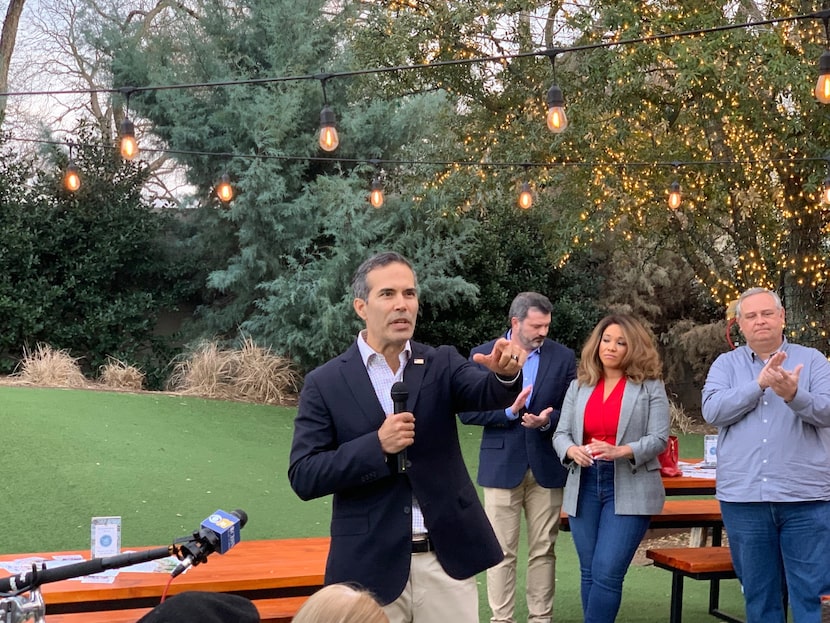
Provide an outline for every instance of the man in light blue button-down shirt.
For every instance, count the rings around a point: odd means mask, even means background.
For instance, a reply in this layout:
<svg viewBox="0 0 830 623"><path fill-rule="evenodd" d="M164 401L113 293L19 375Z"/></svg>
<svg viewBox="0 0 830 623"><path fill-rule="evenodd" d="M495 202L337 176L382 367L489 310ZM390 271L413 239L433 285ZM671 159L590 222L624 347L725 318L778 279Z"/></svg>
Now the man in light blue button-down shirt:
<svg viewBox="0 0 830 623"><path fill-rule="evenodd" d="M830 411L830 363L820 351L787 342L783 335L785 313L778 295L763 288L752 288L740 295L735 318L747 344L718 357L711 367L703 391L703 419L719 428L717 471L717 492L730 545L734 567L744 590L748 623L785 623L784 593L788 590L794 623L821 623L820 596L830 593Z"/></svg>

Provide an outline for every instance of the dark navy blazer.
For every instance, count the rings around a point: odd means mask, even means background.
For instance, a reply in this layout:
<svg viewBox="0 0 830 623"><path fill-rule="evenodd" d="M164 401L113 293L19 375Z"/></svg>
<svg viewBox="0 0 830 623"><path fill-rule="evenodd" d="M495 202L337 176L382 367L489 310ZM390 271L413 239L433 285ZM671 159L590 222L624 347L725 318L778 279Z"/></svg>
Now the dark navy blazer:
<svg viewBox="0 0 830 623"><path fill-rule="evenodd" d="M480 449L478 482L482 487L511 488L518 487L529 467L539 485L548 488L563 488L567 478L567 472L552 447L552 437L558 423L563 399L570 383L575 377L575 355L572 350L550 339L546 339L540 348L538 371L527 410L536 415L549 406L553 407L550 426L544 431L527 428L521 425L521 419L510 420L503 409L463 413L459 414L460 419L467 424L484 425ZM472 350L471 355L477 352L490 353L494 340Z"/></svg>
<svg viewBox="0 0 830 623"><path fill-rule="evenodd" d="M306 375L297 413L288 474L292 488L304 500L333 494L330 549L324 582L355 582L372 591L384 605L392 602L402 593L410 573L411 541L411 506L413 492L418 500L440 564L449 575L457 579L470 577L502 561L503 553L480 502L462 456L455 414L464 410L501 408L511 405L521 389L521 377L508 387L491 373L466 360L452 347L433 348L411 341L412 353L402 378L410 391L406 409L415 415L415 442L407 450L408 474L397 474L395 457L384 456L377 433L385 417L355 343L349 350Z"/></svg>

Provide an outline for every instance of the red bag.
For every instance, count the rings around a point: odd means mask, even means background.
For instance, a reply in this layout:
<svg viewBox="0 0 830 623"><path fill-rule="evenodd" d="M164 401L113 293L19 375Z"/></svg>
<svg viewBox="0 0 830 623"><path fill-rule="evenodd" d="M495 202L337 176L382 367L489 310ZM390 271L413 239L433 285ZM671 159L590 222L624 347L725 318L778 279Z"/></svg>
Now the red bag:
<svg viewBox="0 0 830 623"><path fill-rule="evenodd" d="M658 455L658 458L661 466L660 470L661 476L670 477L682 476L682 472L679 467L678 463L679 459L679 445L677 436L670 434L665 450Z"/></svg>

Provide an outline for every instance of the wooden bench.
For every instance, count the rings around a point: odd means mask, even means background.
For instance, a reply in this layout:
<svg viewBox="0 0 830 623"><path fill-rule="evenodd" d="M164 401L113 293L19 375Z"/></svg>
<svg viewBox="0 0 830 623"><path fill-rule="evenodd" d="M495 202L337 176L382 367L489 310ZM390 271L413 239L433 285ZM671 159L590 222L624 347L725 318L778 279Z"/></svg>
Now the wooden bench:
<svg viewBox="0 0 830 623"><path fill-rule="evenodd" d="M736 618L720 610L719 606L720 588L720 580L736 578L729 547L711 546L713 547L699 547L648 549L646 553L647 558L651 559L656 567L672 571L672 581L670 611L670 623L681 623L682 617L683 583L686 577L698 580L710 580L709 597L709 614L722 620L734 623L743 623L742 619Z"/></svg>
<svg viewBox="0 0 830 623"><path fill-rule="evenodd" d="M151 608L135 608L125 610L90 612L50 615L47 618L48 623L135 623L143 616L151 610ZM290 623L297 611L308 598L307 596L256 600L253 602L260 614L261 623Z"/></svg>

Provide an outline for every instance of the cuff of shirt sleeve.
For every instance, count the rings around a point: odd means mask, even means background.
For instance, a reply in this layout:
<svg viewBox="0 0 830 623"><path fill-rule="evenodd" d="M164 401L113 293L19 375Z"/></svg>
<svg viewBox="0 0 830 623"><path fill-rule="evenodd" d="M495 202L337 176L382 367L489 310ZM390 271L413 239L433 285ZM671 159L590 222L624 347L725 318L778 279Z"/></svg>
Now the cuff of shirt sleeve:
<svg viewBox="0 0 830 623"><path fill-rule="evenodd" d="M503 385L507 386L511 386L517 382L521 376L522 372L520 369L514 378L510 379L505 379L500 375L494 373L496 377Z"/></svg>

